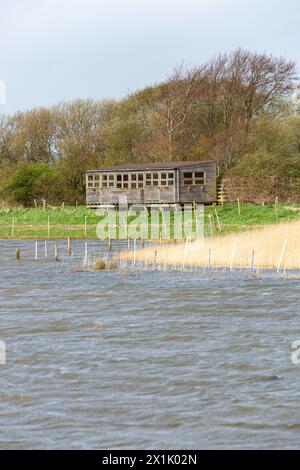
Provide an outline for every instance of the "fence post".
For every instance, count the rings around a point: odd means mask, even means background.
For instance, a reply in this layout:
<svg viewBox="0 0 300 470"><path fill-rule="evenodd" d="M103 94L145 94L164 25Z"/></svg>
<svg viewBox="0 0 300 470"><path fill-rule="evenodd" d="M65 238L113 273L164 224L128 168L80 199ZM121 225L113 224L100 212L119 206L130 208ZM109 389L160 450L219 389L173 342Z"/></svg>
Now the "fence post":
<svg viewBox="0 0 300 470"><path fill-rule="evenodd" d="M209 221L210 235L213 235L213 229L212 222L212 218L211 214L208 215Z"/></svg>
<svg viewBox="0 0 300 470"><path fill-rule="evenodd" d="M68 237L67 242L67 252L68 256L71 256L71 239L72 238Z"/></svg>
<svg viewBox="0 0 300 470"><path fill-rule="evenodd" d="M255 252L253 249L251 260L251 271L254 272L255 266Z"/></svg>
<svg viewBox="0 0 300 470"><path fill-rule="evenodd" d="M135 266L136 262L136 239L134 239L134 261L133 263Z"/></svg>
<svg viewBox="0 0 300 470"><path fill-rule="evenodd" d="M240 200L241 199L237 198L238 213L238 215L241 215L241 213Z"/></svg>
<svg viewBox="0 0 300 470"><path fill-rule="evenodd" d="M57 245L55 242L54 248L54 252L55 260L58 260L58 250Z"/></svg>
<svg viewBox="0 0 300 470"><path fill-rule="evenodd" d="M157 250L155 250L154 255L154 266L156 269L157 263Z"/></svg>
<svg viewBox="0 0 300 470"><path fill-rule="evenodd" d="M85 247L84 262L84 266L87 267L88 263L88 244L89 243L85 242Z"/></svg>
<svg viewBox="0 0 300 470"><path fill-rule="evenodd" d="M236 250L237 240L237 238L235 238L232 252L230 267L230 271L231 270L233 269L234 258Z"/></svg>
<svg viewBox="0 0 300 470"><path fill-rule="evenodd" d="M211 268L212 252L211 248L210 250L209 248L208 257L208 270L212 269Z"/></svg>
<svg viewBox="0 0 300 470"><path fill-rule="evenodd" d="M215 210L215 214L218 227L218 230L221 231L221 227L218 214L216 208Z"/></svg>
<svg viewBox="0 0 300 470"><path fill-rule="evenodd" d="M277 270L277 274L278 273L280 272L280 268L283 260L283 258L285 251L287 243L287 240L285 240L283 245L282 250L280 254Z"/></svg>
<svg viewBox="0 0 300 470"><path fill-rule="evenodd" d="M277 214L279 210L279 200L277 196L275 199L275 204L274 208L276 213Z"/></svg>

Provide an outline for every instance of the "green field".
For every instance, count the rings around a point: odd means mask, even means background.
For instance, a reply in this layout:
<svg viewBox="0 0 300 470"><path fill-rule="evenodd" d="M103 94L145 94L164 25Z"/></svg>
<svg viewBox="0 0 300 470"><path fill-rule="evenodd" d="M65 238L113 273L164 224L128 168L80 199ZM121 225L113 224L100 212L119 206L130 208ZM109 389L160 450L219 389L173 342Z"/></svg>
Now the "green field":
<svg viewBox="0 0 300 470"><path fill-rule="evenodd" d="M89 209L84 206L72 207L74 206L68 206L64 207L49 207L44 210L41 208L19 208L9 209L0 212L0 238L64 238L68 237L79 238L97 238L96 231L96 225L101 219L94 210ZM277 208L272 205L261 206L248 204L250 205L241 205L240 210L240 215L236 205L212 206L205 208L205 231L206 235L227 233L246 230L262 225L294 220L300 217L300 206L279 205ZM129 216L128 220L131 221L133 217Z"/></svg>

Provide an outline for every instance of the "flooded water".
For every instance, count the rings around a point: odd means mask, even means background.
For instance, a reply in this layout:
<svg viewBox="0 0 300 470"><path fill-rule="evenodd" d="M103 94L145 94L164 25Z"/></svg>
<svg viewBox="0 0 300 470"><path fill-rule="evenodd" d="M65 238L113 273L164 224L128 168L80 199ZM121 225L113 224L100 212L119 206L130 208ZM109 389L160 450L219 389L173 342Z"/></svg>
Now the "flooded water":
<svg viewBox="0 0 300 470"><path fill-rule="evenodd" d="M6 343L6 364L0 365L0 410L1 416L0 449L98 449L152 449L255 448L300 448L300 366L291 363L291 342L300 339L300 281L296 279L257 279L226 272L165 272L141 270L100 272L72 272L71 266L50 259L34 259L34 242L0 241L1 272L0 339ZM15 247L21 247L21 261L15 259Z"/></svg>

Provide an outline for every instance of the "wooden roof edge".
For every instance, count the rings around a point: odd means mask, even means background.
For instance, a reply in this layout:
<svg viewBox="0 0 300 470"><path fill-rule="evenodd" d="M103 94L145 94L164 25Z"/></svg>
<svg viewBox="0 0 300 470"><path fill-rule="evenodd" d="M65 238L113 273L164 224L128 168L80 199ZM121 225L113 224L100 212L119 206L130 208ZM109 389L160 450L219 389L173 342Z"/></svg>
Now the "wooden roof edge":
<svg viewBox="0 0 300 470"><path fill-rule="evenodd" d="M125 164L108 167L102 167L102 168L86 170L84 173L101 172L136 171L159 170L173 170L188 167L211 164L216 164L216 160L209 160L205 161L204 160L200 161L194 161L174 162L168 163L170 162L156 162Z"/></svg>

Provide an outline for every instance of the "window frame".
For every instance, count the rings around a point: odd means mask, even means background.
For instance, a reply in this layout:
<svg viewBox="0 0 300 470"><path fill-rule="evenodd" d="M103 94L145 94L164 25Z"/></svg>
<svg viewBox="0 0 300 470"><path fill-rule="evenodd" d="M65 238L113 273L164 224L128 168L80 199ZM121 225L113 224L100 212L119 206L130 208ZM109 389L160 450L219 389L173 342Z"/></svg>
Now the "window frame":
<svg viewBox="0 0 300 470"><path fill-rule="evenodd" d="M202 170L201 171L197 170L192 171L188 170L190 171L183 171L183 186L188 187L198 187L205 186L206 184L206 172ZM204 175L202 177L198 176L196 176L196 174L200 174Z"/></svg>
<svg viewBox="0 0 300 470"><path fill-rule="evenodd" d="M148 171L144 172L140 171L135 172L113 173L109 172L105 173L87 174L86 181L87 188L92 189L119 190L137 190L154 188L157 189L162 189L173 188L175 184L175 171L165 170L163 171L156 170L152 171Z"/></svg>

